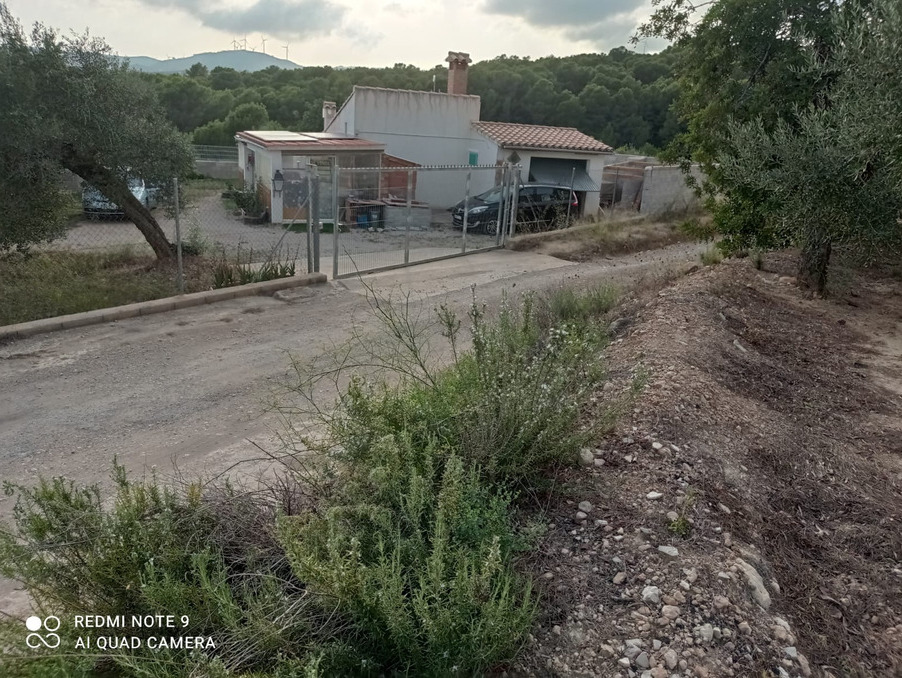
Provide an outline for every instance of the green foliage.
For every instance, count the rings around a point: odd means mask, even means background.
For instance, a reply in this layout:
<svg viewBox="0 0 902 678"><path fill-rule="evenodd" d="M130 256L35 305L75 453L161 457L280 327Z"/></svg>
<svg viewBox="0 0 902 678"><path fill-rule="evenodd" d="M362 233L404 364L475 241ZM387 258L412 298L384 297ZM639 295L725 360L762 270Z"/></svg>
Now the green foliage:
<svg viewBox="0 0 902 678"><path fill-rule="evenodd" d="M482 119L528 123L574 126L616 147L627 144L648 150L665 146L681 127L670 107L677 93L672 73L673 55L671 49L660 54L639 54L625 50L612 56L597 54L531 59L503 56L471 65L469 76L469 91L482 97ZM240 73L231 69L215 68L206 76L196 70L185 75L149 75L157 85L171 118L182 131L194 131L195 144L232 145L236 125L228 120L241 106L254 105L254 118L243 121L241 129L286 129L305 131L322 129L321 105L324 100L345 101L355 84L381 87L431 91L433 74L440 92L447 86L447 71L441 67L425 70L402 63L388 68L355 68L307 67L291 70L273 68L253 73Z"/></svg>
<svg viewBox="0 0 902 678"><path fill-rule="evenodd" d="M18 492L14 531L0 531L0 574L22 581L40 606L59 614L187 614L192 635L215 637L216 649L205 652L118 649L100 653L105 663L126 675L291 678L298 676L483 675L516 656L537 610L529 580L516 572L516 555L541 537L535 522L515 515L553 466L571 461L592 431L583 431L577 419L602 375L595 365L604 342L594 323L611 305L611 293L600 289L581 295L505 303L492 321L474 300L469 314L472 351L460 352L462 322L447 308L438 309L439 327L455 358L445 369L430 359L429 340L409 305L398 308L386 300L371 299L389 343L363 336L359 364L340 353L338 367L325 375L354 374L334 410L324 411L307 389L322 377L296 364L301 381L292 391L312 406L314 428L294 439L308 418L289 404L280 409L293 418L286 445L306 445L293 471L262 492L246 492L205 482L164 489L153 477L137 483L128 479L122 466L114 465L115 498L105 503L98 487L80 487L64 479L43 480L33 489L7 486L7 493ZM21 656L3 656L0 668L15 676L71 675L75 678L90 657L72 651L54 663L31 662L24 670ZM358 372L369 365L388 369L374 379Z"/></svg>
<svg viewBox="0 0 902 678"><path fill-rule="evenodd" d="M838 44L826 61L818 61L814 53L810 70L833 83L823 102L797 111L793 116L768 128L762 119L730 126L731 148L721 156L721 174L725 180L749 194L766 194L770 198L757 208L762 228L729 230L723 246L729 251L748 246L766 248L782 241L803 246L799 281L823 293L831 247L840 246L869 263L884 255L899 252L902 236L898 221L902 208L902 168L897 129L902 122L902 89L895 80L881 75L902 68L902 12L897 3L876 1L866 9L850 7L833 17Z"/></svg>
<svg viewBox="0 0 902 678"><path fill-rule="evenodd" d="M163 487L152 477L138 483L130 480L122 466L114 465L115 499L107 504L97 486L80 487L65 479L41 480L35 489L5 485L6 494L17 494L14 531L0 531L0 574L22 581L39 607L62 617L73 614L127 615L168 614L190 618L185 634L214 637L216 649L209 654L172 650L158 653L141 648L109 650L103 654L116 665L155 677L184 675L182 664L191 654L191 663L216 667L218 655L222 660L220 675L232 675L223 669L273 668L283 657L302 658L307 650L331 636L332 625L310 608L300 583L292 578L274 536L275 507L225 487L214 489L193 484L179 492ZM80 675L76 669L84 663L69 634L64 634L69 659L62 662L69 669L53 675ZM0 668L23 666L28 658L17 652L0 660ZM157 629L128 628L129 636L160 635ZM77 635L103 634L105 630L80 629ZM98 655L94 648L83 653L85 658ZM42 675L34 671L22 675Z"/></svg>
<svg viewBox="0 0 902 678"><path fill-rule="evenodd" d="M610 311L618 300L618 291L613 287L605 285L601 285L578 291L570 287L562 287L552 292L547 298L547 303L554 316L558 321L569 322L587 322Z"/></svg>
<svg viewBox="0 0 902 678"><path fill-rule="evenodd" d="M138 176L150 184L169 186L173 177L185 177L192 165L191 149L187 141L165 117L152 85L111 57L110 49L103 41L85 36L62 37L40 24L28 35L9 12L5 4L0 3L0 70L4 75L0 90L0 127L16 133L0 135L0 249L21 249L61 234L60 224L65 218L59 193L60 174L65 168L93 185L124 209L131 219L145 226L144 234L159 257L166 258L171 254L165 235L151 214L132 196L127 184L128 176Z"/></svg>
<svg viewBox="0 0 902 678"><path fill-rule="evenodd" d="M269 260L259 264L247 263L240 263L240 252L235 263L219 260L213 270L213 288L215 289L261 282L283 278L292 277L296 274L296 268L294 260L282 261Z"/></svg>
<svg viewBox="0 0 902 678"><path fill-rule="evenodd" d="M679 56L676 67L683 88L676 106L689 129L670 146L669 155L682 162L701 161L710 179L705 187L717 230L724 235L720 245L728 253L750 248L802 247L799 281L823 292L832 245L855 249L866 261L897 247L900 237L897 221L901 205L897 167L900 156L899 129L902 91L892 74L902 66L899 47L900 23L898 4L883 0L854 2L807 0L772 0L750 4L744 0L718 0L706 7L703 19L693 22L696 7L678 0L658 0L658 9L642 33L678 39Z"/></svg>
<svg viewBox="0 0 902 678"><path fill-rule="evenodd" d="M366 466L348 468L340 493L320 515L282 521L282 539L296 573L316 592L339 601L365 634L367 648L381 669L415 675L482 674L500 659L513 656L533 619L533 606L529 585L513 573L509 564L512 541L507 497L493 492L481 482L477 468L435 444L422 449L401 432L378 439L370 446Z"/></svg>

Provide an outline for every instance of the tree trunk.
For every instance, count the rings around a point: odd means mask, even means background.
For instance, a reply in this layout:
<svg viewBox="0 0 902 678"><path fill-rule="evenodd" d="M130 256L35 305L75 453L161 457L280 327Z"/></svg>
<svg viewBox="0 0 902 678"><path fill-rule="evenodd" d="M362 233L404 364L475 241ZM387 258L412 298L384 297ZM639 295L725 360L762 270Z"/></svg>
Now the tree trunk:
<svg viewBox="0 0 902 678"><path fill-rule="evenodd" d="M831 240L821 240L809 239L803 246L797 278L800 286L814 290L818 294L823 294L826 287L829 262L831 251Z"/></svg>
<svg viewBox="0 0 902 678"><path fill-rule="evenodd" d="M64 162L65 167L99 190L107 198L116 204L140 231L160 261L173 257L173 247L151 213L132 193L128 186L127 182L104 167L81 161L77 158L65 157Z"/></svg>

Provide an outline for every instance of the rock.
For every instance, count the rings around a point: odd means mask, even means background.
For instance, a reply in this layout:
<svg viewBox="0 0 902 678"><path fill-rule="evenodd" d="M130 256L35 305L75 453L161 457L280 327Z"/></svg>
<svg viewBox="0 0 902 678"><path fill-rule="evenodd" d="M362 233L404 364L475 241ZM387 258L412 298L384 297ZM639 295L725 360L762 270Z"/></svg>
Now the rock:
<svg viewBox="0 0 902 678"><path fill-rule="evenodd" d="M618 663L621 667L628 668L629 668L631 664L631 660L630 659L626 657L621 657L623 658L618 659Z"/></svg>
<svg viewBox="0 0 902 678"><path fill-rule="evenodd" d="M679 658L676 652L672 649L668 649L663 655L663 660L665 665L668 669L673 670L677 667Z"/></svg>
<svg viewBox="0 0 902 678"><path fill-rule="evenodd" d="M685 568L682 570L686 578L690 583L694 583L698 577L698 573L696 568Z"/></svg>
<svg viewBox="0 0 902 678"><path fill-rule="evenodd" d="M647 652L643 651L635 658L635 662L638 667L644 669L650 668L650 662L649 657Z"/></svg>
<svg viewBox="0 0 902 678"><path fill-rule="evenodd" d="M600 467L604 466L606 462L603 458L597 457L599 458L595 458L593 463L595 467Z"/></svg>
<svg viewBox="0 0 902 678"><path fill-rule="evenodd" d="M662 554L666 556L671 558L675 558L679 556L679 553L677 547L667 545L659 546L657 550Z"/></svg>
<svg viewBox="0 0 902 678"><path fill-rule="evenodd" d="M650 678L668 678L668 674L666 668L659 666L655 666L657 667L652 668L650 672Z"/></svg>
<svg viewBox="0 0 902 678"><path fill-rule="evenodd" d="M578 504L578 509L582 512L587 514L592 512L594 507L589 501L583 501Z"/></svg>
<svg viewBox="0 0 902 678"><path fill-rule="evenodd" d="M625 572L618 572L613 579L613 583L616 585L622 584L626 579L627 576Z"/></svg>
<svg viewBox="0 0 902 678"><path fill-rule="evenodd" d="M663 448L663 444L659 442L652 442L652 447L655 451L659 451Z"/></svg>
<svg viewBox="0 0 902 678"><path fill-rule="evenodd" d="M713 601L714 607L718 610L723 610L731 606L730 600L726 596L716 595Z"/></svg>
<svg viewBox="0 0 902 678"><path fill-rule="evenodd" d="M663 493L656 491L652 491L648 493L647 492L646 498L650 500L657 500L662 498L663 497Z"/></svg>
<svg viewBox="0 0 902 678"><path fill-rule="evenodd" d="M686 591L690 590L691 586L689 582L685 580L681 580L679 583L679 587Z"/></svg>
<svg viewBox="0 0 902 678"><path fill-rule="evenodd" d="M741 569L745 577L752 592L752 597L759 605L763 609L767 610L770 606L771 602L771 598L766 588L760 575L754 567L741 558L736 558L736 565Z"/></svg>
<svg viewBox="0 0 902 678"><path fill-rule="evenodd" d="M670 620L676 620L680 615L680 608L676 606L670 605L663 605L661 612L662 616Z"/></svg>
<svg viewBox="0 0 902 678"><path fill-rule="evenodd" d="M556 635L560 635L561 633L561 627L558 625L554 625L552 629L552 633Z"/></svg>
<svg viewBox="0 0 902 678"><path fill-rule="evenodd" d="M709 623L707 623L696 627L693 631L694 635L703 643L709 643L713 640L714 634L713 626Z"/></svg>
<svg viewBox="0 0 902 678"><path fill-rule="evenodd" d="M810 677L812 673L809 662L806 657L802 654L797 654L796 660L799 665L800 670L803 676L806 678Z"/></svg>
<svg viewBox="0 0 902 678"><path fill-rule="evenodd" d="M674 511L670 511L666 514L669 521L674 522L679 519L679 514Z"/></svg>
<svg viewBox="0 0 902 678"><path fill-rule="evenodd" d="M610 645L606 644L602 644L600 647L601 652L610 657L616 656L616 650Z"/></svg>
<svg viewBox="0 0 902 678"><path fill-rule="evenodd" d="M792 642L792 636L784 627L777 625L771 626L772 637L778 642L783 643L787 643Z"/></svg>
<svg viewBox="0 0 902 678"><path fill-rule="evenodd" d="M586 520L588 516L585 512L581 511L577 511L575 515L575 519L578 523L579 522Z"/></svg>
<svg viewBox="0 0 902 678"><path fill-rule="evenodd" d="M729 514L731 513L731 511L727 506L722 503L717 503L717 507L722 513Z"/></svg>
<svg viewBox="0 0 902 678"><path fill-rule="evenodd" d="M594 465L594 461L595 457L591 449L587 448L582 448L580 451L580 461L583 465L588 466Z"/></svg>
<svg viewBox="0 0 902 678"><path fill-rule="evenodd" d="M648 586L643 589L641 594L643 602L655 604L656 605L660 603L660 591L658 587L654 586Z"/></svg>
<svg viewBox="0 0 902 678"><path fill-rule="evenodd" d="M793 659L797 658L798 654L797 648L793 646L783 647L783 651L789 658Z"/></svg>
<svg viewBox="0 0 902 678"><path fill-rule="evenodd" d="M661 641L655 638L652 642L652 647L654 651L656 651L660 649L662 645Z"/></svg>
<svg viewBox="0 0 902 678"><path fill-rule="evenodd" d="M747 621L743 621L739 623L738 628L741 633L746 635L750 635L753 631Z"/></svg>

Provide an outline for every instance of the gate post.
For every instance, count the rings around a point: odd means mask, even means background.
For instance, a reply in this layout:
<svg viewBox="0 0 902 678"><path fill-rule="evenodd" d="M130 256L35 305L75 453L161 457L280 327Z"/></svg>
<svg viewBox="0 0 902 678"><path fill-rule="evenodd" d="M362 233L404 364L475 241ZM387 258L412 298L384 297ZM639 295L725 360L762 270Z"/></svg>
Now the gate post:
<svg viewBox="0 0 902 678"><path fill-rule="evenodd" d="M406 219L405 238L404 263L408 265L410 257L410 234L412 215L412 192L413 168L408 169L406 204Z"/></svg>
<svg viewBox="0 0 902 678"><path fill-rule="evenodd" d="M313 272L320 272L320 221L319 216L320 194L320 179L318 169L314 165L312 173L312 189L310 197L310 218L308 218L308 229L311 233L313 246Z"/></svg>
<svg viewBox="0 0 902 678"><path fill-rule="evenodd" d="M331 174L332 178L332 195L333 229L333 267L332 280L337 279L339 270L339 236L340 226L339 189L340 169L337 164L337 160L333 160L332 170Z"/></svg>

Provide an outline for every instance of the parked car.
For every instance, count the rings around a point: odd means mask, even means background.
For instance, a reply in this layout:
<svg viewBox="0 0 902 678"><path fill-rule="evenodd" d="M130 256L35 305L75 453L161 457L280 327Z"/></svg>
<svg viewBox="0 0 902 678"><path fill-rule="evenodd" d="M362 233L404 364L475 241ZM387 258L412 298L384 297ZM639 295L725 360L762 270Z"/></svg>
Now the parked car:
<svg viewBox="0 0 902 678"><path fill-rule="evenodd" d="M577 195L567 187L548 184L529 183L521 185L519 190L517 218L518 223L530 223L542 228L551 228L557 223L566 222L568 213L571 220L579 214L579 204ZM467 230L493 234L497 233L499 217L499 208L503 193L502 186L496 186L488 191L470 198L467 211ZM463 228L464 200L451 208L453 224L459 228Z"/></svg>
<svg viewBox="0 0 902 678"><path fill-rule="evenodd" d="M107 217L124 217L122 209L109 199L98 189L84 182L82 194L82 202L84 214L87 218L96 219L102 216ZM128 182L129 188L136 199L137 199L149 209L157 207L159 188L147 185L141 178L130 178Z"/></svg>

